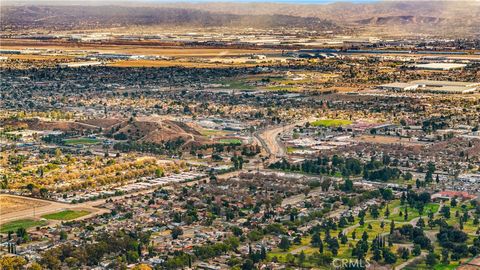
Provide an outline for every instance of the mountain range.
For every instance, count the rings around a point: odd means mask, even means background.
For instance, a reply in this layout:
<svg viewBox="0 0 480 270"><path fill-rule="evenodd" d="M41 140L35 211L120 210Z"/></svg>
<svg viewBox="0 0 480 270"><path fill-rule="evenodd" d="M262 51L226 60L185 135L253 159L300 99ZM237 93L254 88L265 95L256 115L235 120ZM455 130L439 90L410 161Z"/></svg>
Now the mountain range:
<svg viewBox="0 0 480 270"><path fill-rule="evenodd" d="M2 29L31 29L42 28L59 30L103 28L134 26L200 27L277 28L305 28L315 30L333 30L339 33L346 29L360 30L371 33L391 32L423 34L445 36L480 36L480 1L387 1L360 3L302 4L270 3L222 2L177 2L173 3L155 2L132 2L124 1L115 3L103 2L71 2L66 3L58 2L19 3L8 1L2 7L0 20Z"/></svg>

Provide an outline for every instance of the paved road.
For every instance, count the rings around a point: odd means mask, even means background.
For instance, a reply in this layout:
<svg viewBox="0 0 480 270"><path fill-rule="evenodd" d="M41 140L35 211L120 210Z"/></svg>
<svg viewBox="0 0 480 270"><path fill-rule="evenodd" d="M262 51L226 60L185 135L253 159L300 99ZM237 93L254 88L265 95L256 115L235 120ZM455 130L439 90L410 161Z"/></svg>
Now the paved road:
<svg viewBox="0 0 480 270"><path fill-rule="evenodd" d="M286 156L286 149L279 140L278 136L282 133L292 129L296 126L300 126L312 121L312 119L306 119L287 125L275 126L266 130L264 130L254 134L255 138L258 140L269 155L269 163L273 163L282 158Z"/></svg>

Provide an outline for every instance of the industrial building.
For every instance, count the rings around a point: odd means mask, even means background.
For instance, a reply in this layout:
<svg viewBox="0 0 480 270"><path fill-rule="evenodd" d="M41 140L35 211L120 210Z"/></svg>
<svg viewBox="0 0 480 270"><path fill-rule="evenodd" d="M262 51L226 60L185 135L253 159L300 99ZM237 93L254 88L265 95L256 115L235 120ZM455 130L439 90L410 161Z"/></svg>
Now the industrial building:
<svg viewBox="0 0 480 270"><path fill-rule="evenodd" d="M74 67L78 67L95 66L101 65L104 63L97 61L88 61L86 62L79 62L61 63L58 65L61 67L70 67L70 68Z"/></svg>
<svg viewBox="0 0 480 270"><path fill-rule="evenodd" d="M476 92L480 85L480 82L462 82L444 81L422 80L416 80L407 83L403 83L399 82L381 85L379 87L380 89L399 92L406 91L413 91L434 93L447 94L464 94Z"/></svg>
<svg viewBox="0 0 480 270"><path fill-rule="evenodd" d="M445 71L459 69L463 69L466 65L467 64L449 63L429 63L425 64L418 64L414 66L418 69L433 70L440 70Z"/></svg>

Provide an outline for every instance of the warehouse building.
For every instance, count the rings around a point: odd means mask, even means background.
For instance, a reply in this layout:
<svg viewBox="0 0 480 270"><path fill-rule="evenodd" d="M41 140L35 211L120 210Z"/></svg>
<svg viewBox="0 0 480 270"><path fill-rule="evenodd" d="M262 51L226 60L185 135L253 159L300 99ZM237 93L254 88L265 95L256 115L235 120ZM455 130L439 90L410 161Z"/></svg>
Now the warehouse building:
<svg viewBox="0 0 480 270"><path fill-rule="evenodd" d="M400 92L407 91L412 91L433 93L448 94L466 94L475 92L479 88L480 84L479 82L460 82L444 81L422 80L417 80L406 83L399 83L399 82L381 85L377 88L384 90Z"/></svg>
<svg viewBox="0 0 480 270"><path fill-rule="evenodd" d="M85 62L79 62L61 63L58 65L61 67L71 67L69 68L78 67L95 66L101 65L104 63L97 61L89 61Z"/></svg>
<svg viewBox="0 0 480 270"><path fill-rule="evenodd" d="M446 71L450 70L463 69L466 65L467 64L451 63L428 63L426 64L419 64L415 65L415 68L419 69L430 70L439 70Z"/></svg>

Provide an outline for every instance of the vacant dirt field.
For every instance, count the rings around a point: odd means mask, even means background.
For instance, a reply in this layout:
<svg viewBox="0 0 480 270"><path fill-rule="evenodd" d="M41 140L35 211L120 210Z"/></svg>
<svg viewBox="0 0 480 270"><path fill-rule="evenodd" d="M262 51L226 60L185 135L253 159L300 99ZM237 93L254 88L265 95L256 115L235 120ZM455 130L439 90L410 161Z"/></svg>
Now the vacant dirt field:
<svg viewBox="0 0 480 270"><path fill-rule="evenodd" d="M27 198L15 197L7 195L0 195L0 216L14 212L22 211L25 210L30 209L34 207L41 207L49 205L49 203L45 201L34 200L32 199Z"/></svg>
<svg viewBox="0 0 480 270"><path fill-rule="evenodd" d="M19 220L37 220L44 215L51 214L68 210L77 211L87 211L90 213L77 218L82 219L87 218L95 215L104 213L109 211L107 209L97 208L93 206L106 202L103 200L92 202L91 201L75 205L50 201L40 199L23 197L12 195L0 195L0 225Z"/></svg>
<svg viewBox="0 0 480 270"><path fill-rule="evenodd" d="M406 145L421 145L423 144L416 141L409 141L409 139L405 138L401 138L390 136L382 136L362 135L364 136L356 137L356 141L373 143L386 144L398 144L400 143Z"/></svg>

